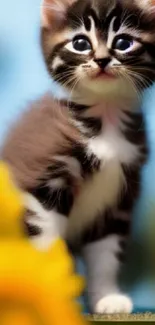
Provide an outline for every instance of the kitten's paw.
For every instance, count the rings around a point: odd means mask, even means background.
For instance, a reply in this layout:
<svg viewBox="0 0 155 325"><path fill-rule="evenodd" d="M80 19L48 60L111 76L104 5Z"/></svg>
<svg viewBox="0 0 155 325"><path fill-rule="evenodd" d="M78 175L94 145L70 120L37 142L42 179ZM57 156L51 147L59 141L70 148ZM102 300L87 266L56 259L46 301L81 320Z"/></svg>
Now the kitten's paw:
<svg viewBox="0 0 155 325"><path fill-rule="evenodd" d="M94 312L98 313L99 314L113 314L126 313L128 314L132 312L133 306L132 302L130 298L124 295L120 294L112 294L105 296L105 297L98 301L98 303L96 304Z"/></svg>

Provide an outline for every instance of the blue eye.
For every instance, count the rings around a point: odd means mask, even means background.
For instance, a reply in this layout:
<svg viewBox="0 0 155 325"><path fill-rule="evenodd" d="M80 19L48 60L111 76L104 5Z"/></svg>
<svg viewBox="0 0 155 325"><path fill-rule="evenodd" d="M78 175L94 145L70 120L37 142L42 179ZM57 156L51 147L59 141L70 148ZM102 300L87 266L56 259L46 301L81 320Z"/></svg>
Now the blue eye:
<svg viewBox="0 0 155 325"><path fill-rule="evenodd" d="M124 51L128 50L131 46L132 48L133 42L133 40L132 39L128 39L124 38L120 37L122 38L117 39L114 45L114 49L118 50L123 52Z"/></svg>

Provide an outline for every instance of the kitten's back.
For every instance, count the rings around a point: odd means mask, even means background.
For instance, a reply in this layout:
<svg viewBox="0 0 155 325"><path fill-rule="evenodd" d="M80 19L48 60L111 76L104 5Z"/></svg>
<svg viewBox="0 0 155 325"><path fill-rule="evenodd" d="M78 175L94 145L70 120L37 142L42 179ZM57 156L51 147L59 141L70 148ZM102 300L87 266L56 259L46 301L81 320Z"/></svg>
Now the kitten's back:
<svg viewBox="0 0 155 325"><path fill-rule="evenodd" d="M62 106L49 95L46 95L41 99L31 104L27 112L20 118L16 124L10 131L2 149L1 154L1 158L8 163L13 171L13 174L18 185L23 189L31 188L37 186L38 183L42 175L45 174L46 170L52 161L55 155L63 153L70 148L72 144L72 140L78 142L80 136L78 130L73 126L69 110L65 107Z"/></svg>

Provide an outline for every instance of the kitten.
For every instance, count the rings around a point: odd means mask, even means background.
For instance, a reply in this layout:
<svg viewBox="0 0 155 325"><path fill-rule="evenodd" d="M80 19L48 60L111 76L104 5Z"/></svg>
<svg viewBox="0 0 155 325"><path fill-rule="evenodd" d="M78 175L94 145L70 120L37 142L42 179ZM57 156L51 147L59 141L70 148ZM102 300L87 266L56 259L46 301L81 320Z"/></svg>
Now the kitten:
<svg viewBox="0 0 155 325"><path fill-rule="evenodd" d="M132 208L140 193L140 181L141 169L147 158L147 144L145 132L145 125L142 114L139 110L141 95L144 89L152 84L155 79L155 19L153 9L147 0L110 0L44 0L42 6L42 47L49 73L54 79L65 91L64 98L60 101L55 100L49 95L35 103L31 107L11 133L3 148L2 157L10 164L16 181L23 191L27 208L28 228L32 236L34 244L41 248L45 248L59 235L63 236L73 250L77 248L81 250L87 267L88 283L88 293L91 310L96 313L129 313L132 309L131 299L120 291L117 278L125 255L125 249L130 231Z"/></svg>

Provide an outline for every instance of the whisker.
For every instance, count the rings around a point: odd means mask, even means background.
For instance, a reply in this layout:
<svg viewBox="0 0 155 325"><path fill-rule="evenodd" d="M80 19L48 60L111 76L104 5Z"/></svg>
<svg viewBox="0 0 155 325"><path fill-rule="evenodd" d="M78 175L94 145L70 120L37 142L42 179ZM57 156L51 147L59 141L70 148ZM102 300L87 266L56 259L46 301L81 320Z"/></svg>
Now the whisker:
<svg viewBox="0 0 155 325"><path fill-rule="evenodd" d="M134 82L134 81L126 71L119 71L120 75L122 78L126 78L126 79L131 85L134 91L134 93L135 91L139 99L141 98L141 93L139 89L137 89L137 87L135 83Z"/></svg>
<svg viewBox="0 0 155 325"><path fill-rule="evenodd" d="M149 78L145 78L144 76L137 73L133 72L129 70L128 73L133 79L135 79L137 83L140 87L141 90L141 92L144 87L148 87L150 83L151 79Z"/></svg>

